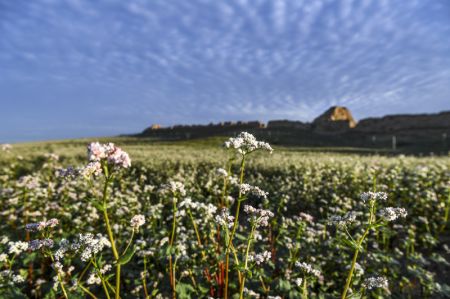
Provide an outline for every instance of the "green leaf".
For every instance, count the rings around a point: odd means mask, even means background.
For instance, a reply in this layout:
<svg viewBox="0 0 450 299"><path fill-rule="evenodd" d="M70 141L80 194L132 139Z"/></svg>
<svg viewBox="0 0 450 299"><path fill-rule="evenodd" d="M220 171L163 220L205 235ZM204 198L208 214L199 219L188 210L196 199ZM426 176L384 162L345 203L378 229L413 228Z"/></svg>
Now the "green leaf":
<svg viewBox="0 0 450 299"><path fill-rule="evenodd" d="M235 233L235 236L238 240L245 241L247 240L247 237L241 234L237 233Z"/></svg>
<svg viewBox="0 0 450 299"><path fill-rule="evenodd" d="M286 280L280 279L278 285L278 289L283 292L289 292L291 290L291 286L290 282Z"/></svg>
<svg viewBox="0 0 450 299"><path fill-rule="evenodd" d="M194 292L195 292L195 289L189 284L179 282L179 283L176 284L176 292L178 296L177 297L181 299L188 299L193 297L189 295Z"/></svg>
<svg viewBox="0 0 450 299"><path fill-rule="evenodd" d="M128 263L134 255L136 252L137 248L135 247L134 246L132 250L128 250L118 261L118 262L120 265L124 265Z"/></svg>
<svg viewBox="0 0 450 299"><path fill-rule="evenodd" d="M98 210L102 212L105 211L105 206L104 208L103 204L99 203L99 202L94 200L93 202L92 200L92 205L98 209Z"/></svg>

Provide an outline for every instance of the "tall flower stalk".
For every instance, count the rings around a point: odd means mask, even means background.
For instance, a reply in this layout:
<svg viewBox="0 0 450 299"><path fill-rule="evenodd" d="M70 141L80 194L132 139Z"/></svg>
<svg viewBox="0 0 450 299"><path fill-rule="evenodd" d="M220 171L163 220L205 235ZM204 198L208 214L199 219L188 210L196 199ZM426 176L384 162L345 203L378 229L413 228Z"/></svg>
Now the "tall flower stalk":
<svg viewBox="0 0 450 299"><path fill-rule="evenodd" d="M346 299L348 291L349 291L353 277L359 254L362 249L363 244L371 230L374 229L375 231L382 226L385 226L389 222L395 220L400 217L406 217L407 213L403 208L396 208L388 207L380 210L378 219L376 218L377 206L378 202L387 200L387 194L383 192L366 192L361 194L361 199L363 202L368 204L369 210L369 215L362 235L356 239L352 237L347 228L347 226L356 221L356 213L350 212L343 216L334 216L329 220L344 230L348 238L345 242L354 248L353 256L343 291L341 295L341 299Z"/></svg>
<svg viewBox="0 0 450 299"><path fill-rule="evenodd" d="M108 193L109 187L113 180L114 176L114 172L121 168L127 168L131 166L131 161L127 153L123 151L112 143L106 144L101 144L96 142L90 144L88 147L88 152L89 164L78 172L88 179L91 184L93 183L90 180L92 175L98 175L103 174L104 179L102 197L100 201L96 203L97 208L102 212L108 237L111 244L111 248L115 264L115 298L120 299L121 268L122 262L112 230L108 213L108 206L109 198ZM108 293L107 288L104 292ZM127 250L125 250L123 254L125 254Z"/></svg>
<svg viewBox="0 0 450 299"><path fill-rule="evenodd" d="M239 192L233 226L232 225L231 233L227 239L226 243L225 260L225 271L224 294L224 298L228 298L229 277L230 257L230 253L233 247L233 241L237 228L239 225L239 218L241 203L245 199L243 189L242 187L244 184L245 164L247 155L248 155L257 150L266 150L271 153L273 150L268 143L257 141L254 136L246 132L242 132L235 138L231 138L225 142L225 147L229 149L233 149L241 156L239 182ZM238 270L238 276L240 287L243 284L241 272ZM226 190L224 189L224 195Z"/></svg>
<svg viewBox="0 0 450 299"><path fill-rule="evenodd" d="M169 193L171 197L172 205L172 224L169 237L169 246L168 250L169 260L169 280L172 292L172 298L175 299L176 297L176 268L177 256L176 251L174 247L176 235L177 219L177 215L178 209L177 205L179 198L186 195L185 187L181 182L175 181L170 181L169 183L164 185L161 190L162 193ZM173 258L173 254L175 254L175 259Z"/></svg>

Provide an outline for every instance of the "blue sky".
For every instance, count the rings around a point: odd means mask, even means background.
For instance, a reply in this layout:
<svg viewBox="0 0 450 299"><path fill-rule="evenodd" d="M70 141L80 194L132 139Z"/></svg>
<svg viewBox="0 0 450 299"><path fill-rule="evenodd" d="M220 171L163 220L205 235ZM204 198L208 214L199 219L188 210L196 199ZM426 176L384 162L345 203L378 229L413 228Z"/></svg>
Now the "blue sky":
<svg viewBox="0 0 450 299"><path fill-rule="evenodd" d="M285 0L270 1L252 0L154 0L150 1L96 0L0 0L0 142L111 135L138 132L151 124L204 123L231 120L254 120L287 119L309 121L332 105L344 105L350 108L356 118L397 113L435 112L450 109L450 0L343 0L339 1Z"/></svg>

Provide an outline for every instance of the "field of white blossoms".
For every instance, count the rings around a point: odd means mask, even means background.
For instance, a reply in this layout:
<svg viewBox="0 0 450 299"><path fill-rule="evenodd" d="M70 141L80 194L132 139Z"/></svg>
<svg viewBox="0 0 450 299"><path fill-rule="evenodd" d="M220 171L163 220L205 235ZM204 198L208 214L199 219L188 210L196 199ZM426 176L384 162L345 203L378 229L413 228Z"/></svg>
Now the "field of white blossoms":
<svg viewBox="0 0 450 299"><path fill-rule="evenodd" d="M450 298L450 238L448 221L450 204L450 159L446 157L425 158L365 156L298 152L286 149L274 149L247 133L241 133L216 149L206 146L149 146L124 144L123 149L111 143L86 142L87 154L81 154L80 142L57 147L50 144L25 147L3 145L0 150L0 298Z"/></svg>

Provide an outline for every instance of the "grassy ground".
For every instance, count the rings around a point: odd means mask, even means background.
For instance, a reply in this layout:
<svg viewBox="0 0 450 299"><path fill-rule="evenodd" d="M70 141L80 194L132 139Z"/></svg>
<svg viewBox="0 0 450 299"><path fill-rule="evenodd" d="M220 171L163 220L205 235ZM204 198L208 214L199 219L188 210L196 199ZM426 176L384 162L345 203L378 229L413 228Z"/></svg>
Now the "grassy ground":
<svg viewBox="0 0 450 299"><path fill-rule="evenodd" d="M372 233L357 262L366 274L354 278L355 290L359 290L363 280L370 275L384 275L389 281L392 298L443 298L450 293L448 284L450 254L445 244L449 244L448 226L450 157L427 157L392 155L388 152L376 153L370 150L358 148L315 148L275 146L273 155L261 152L250 155L245 161L245 182L269 192L269 199L250 198L245 203L275 212L270 230L261 229L262 239L255 243L251 253L255 254L269 250L277 255L276 264L253 270L245 285L261 293L268 293L260 285L259 275L269 287L271 295L281 295L285 298L301 298L294 279L303 275L300 268L292 272L292 258L310 263L322 270L324 280L309 280L308 289L312 298L338 298L351 262L354 248L347 243L352 239L344 231L331 227L328 220L333 216L356 212L359 220L349 228L354 237L361 235L368 207L358 196L369 189L388 192L388 201L380 203L380 208L391 206L406 208L408 216L376 233ZM239 199L239 188L231 183L224 194L224 178L218 175L217 168L224 167L230 155L222 146L225 137L170 142L139 138L117 137L113 138L83 139L15 144L10 152L0 151L0 240L4 235L15 242L28 239L24 228L27 223L55 217L61 222L55 234L56 243L63 238L73 240L82 232L107 232L101 216L104 209L96 198L101 189L102 177L97 175L89 185L85 179L59 179L55 170L71 166L79 167L87 164L86 145L93 141L113 142L128 152L132 160L132 167L119 173L111 187L108 211L115 230L116 239L122 250L130 237L129 221L134 215L141 214L148 218L146 224L139 232L139 251L123 269L121 298L136 298L143 295L140 284L167 297L171 290L170 278L172 271L167 259L170 247L161 241L173 233L172 208L173 198L159 191L170 181L180 181L186 186L187 196L200 206L223 207L226 193ZM223 255L217 253L217 248L222 248L225 234L219 230L207 208L199 208L193 213L205 246L197 247L196 235L186 214L180 214L177 226L181 228L175 240L185 248L188 259L180 258L176 268L179 274L191 270L196 283L184 276L177 279L179 298L205 298L210 291L210 282L204 274L205 261L201 253L206 249L207 272L223 275L218 265L224 265ZM2 289L0 274L0 298L25 298L17 294L31 295L35 279L40 278L45 281L39 298L60 298L52 290L52 270L46 257L24 253L14 261L14 273L24 273L28 283ZM243 260L249 229L248 223L242 220L237 227L240 238L236 238L239 259ZM64 257L65 269L72 265L79 274L86 265L78 256L71 253ZM106 251L95 260L114 264L115 257ZM148 265L148 283L139 281L144 265ZM237 276L234 269L231 273L232 293L237 291ZM229 171L236 177L239 173L239 157ZM96 294L102 294L101 287L84 284ZM299 212L311 215L315 221L306 223ZM143 261L144 252L153 252L148 263ZM79 288L75 297L71 293L69 298L83 298ZM0 253L9 251L5 244L0 244ZM56 162L48 153L56 154L61 158ZM185 207L180 198L179 210L185 212ZM379 294L364 298L388 298ZM219 289L223 289L223 279L219 278ZM0 263L0 272L8 265ZM233 270L238 261L232 258ZM71 279L64 283L71 286Z"/></svg>
<svg viewBox="0 0 450 299"><path fill-rule="evenodd" d="M93 138L39 142L13 144L13 151L15 157L20 156L29 161L46 153L54 153L60 156L63 164L75 164L86 159L86 146L92 141L107 142L113 142L128 152L132 158L133 162L141 162L148 165L159 164L168 161L199 162L210 162L225 161L227 153L222 146L227 137L218 137L181 141L162 141L149 138L123 137L111 137L107 138ZM344 161L358 158L370 162L377 160L381 162L394 162L400 158L421 163L426 163L427 159L432 160L438 159L446 165L450 165L450 156L430 157L406 156L386 150L375 151L372 149L344 147L294 147L274 146L275 151L270 159L264 156L258 156L254 158L254 163L267 167L276 166L295 165L306 160L314 163L320 161L337 159ZM12 154L0 152L0 160L6 161Z"/></svg>

